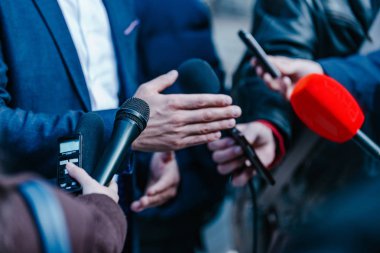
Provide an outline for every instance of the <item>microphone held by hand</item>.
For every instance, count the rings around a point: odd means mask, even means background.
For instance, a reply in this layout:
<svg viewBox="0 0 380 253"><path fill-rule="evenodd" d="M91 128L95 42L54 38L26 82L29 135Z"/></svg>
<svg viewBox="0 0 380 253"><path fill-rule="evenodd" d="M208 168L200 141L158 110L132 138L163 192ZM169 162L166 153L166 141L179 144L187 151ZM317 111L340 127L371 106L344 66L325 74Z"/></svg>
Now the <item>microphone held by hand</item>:
<svg viewBox="0 0 380 253"><path fill-rule="evenodd" d="M306 126L319 135L333 142L342 143L352 139L361 146L364 150L368 152L378 159L380 158L380 148L367 136L360 130L364 122L365 117L357 102L347 90L343 86L333 79L324 75L316 74L311 74L299 80L294 89L290 99L291 104L298 117L303 121Z"/></svg>
<svg viewBox="0 0 380 253"><path fill-rule="evenodd" d="M111 138L95 171L93 176L101 185L108 185L114 175L120 172L120 167L128 152L132 143L141 133L145 128L149 119L150 110L148 104L143 100L136 98L129 98L120 108L116 114L113 130Z"/></svg>

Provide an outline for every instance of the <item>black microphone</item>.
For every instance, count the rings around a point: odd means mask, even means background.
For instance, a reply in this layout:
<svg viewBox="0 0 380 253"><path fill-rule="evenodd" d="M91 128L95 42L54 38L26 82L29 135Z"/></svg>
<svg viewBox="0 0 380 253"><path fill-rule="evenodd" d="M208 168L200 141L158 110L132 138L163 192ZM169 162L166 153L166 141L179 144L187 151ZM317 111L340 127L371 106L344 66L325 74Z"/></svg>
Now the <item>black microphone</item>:
<svg viewBox="0 0 380 253"><path fill-rule="evenodd" d="M77 125L75 132L77 134L82 134L82 166L87 172L90 176L94 170L102 151L104 135L104 123L102 118L97 114L93 112L90 112L83 115L80 119Z"/></svg>
<svg viewBox="0 0 380 253"><path fill-rule="evenodd" d="M124 159L127 155L131 144L141 133L145 128L149 119L150 110L148 104L144 101L138 98L129 98L120 108L116 114L113 130L110 141L107 146L100 161L97 166L92 177L103 185L108 185L111 180L113 175L120 172L120 167Z"/></svg>
<svg viewBox="0 0 380 253"><path fill-rule="evenodd" d="M184 93L192 94L195 93L208 93L215 94L219 93L222 87L218 78L215 72L207 62L200 59L190 59L182 64L178 69L179 75L178 82ZM260 161L257 155L242 133L238 129L234 128L226 130L227 135L231 136L242 149L245 155L250 162L259 173L269 184L274 185L275 181L271 174Z"/></svg>

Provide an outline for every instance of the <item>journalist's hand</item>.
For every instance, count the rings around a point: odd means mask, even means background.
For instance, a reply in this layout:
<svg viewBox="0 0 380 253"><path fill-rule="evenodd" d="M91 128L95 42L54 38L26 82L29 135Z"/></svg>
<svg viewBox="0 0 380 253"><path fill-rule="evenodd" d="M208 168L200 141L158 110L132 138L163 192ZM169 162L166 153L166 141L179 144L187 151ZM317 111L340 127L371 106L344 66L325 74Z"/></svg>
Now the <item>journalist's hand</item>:
<svg viewBox="0 0 380 253"><path fill-rule="evenodd" d="M82 187L82 191L83 195L95 193L107 195L109 197L117 203L118 203L119 199L118 192L118 187L115 178L111 181L108 187L103 186L99 184L96 180L90 177L84 169L78 167L72 163L67 163L66 167L70 176L76 180L80 183Z"/></svg>
<svg viewBox="0 0 380 253"><path fill-rule="evenodd" d="M224 175L231 174L232 172L232 184L235 186L244 186L255 174L254 170L247 161L247 157L244 157L242 148L236 144L232 138L228 137L209 143L208 146L213 153L213 160L218 164L217 168L219 172ZM276 142L271 129L265 125L259 122L250 122L252 123L240 124L236 127L243 133L247 140L253 147L263 165L267 167L274 161L276 152Z"/></svg>
<svg viewBox="0 0 380 253"><path fill-rule="evenodd" d="M224 95L200 94L193 94L189 95L181 94L176 94L166 95L160 94L163 90L172 85L178 77L178 71L172 71L140 86L135 95L135 96L144 100L149 104L151 110L150 119L146 128L133 144L133 149L144 151L167 151L176 150L196 145L202 144L219 139L221 135L220 131L226 129L234 127L236 123L234 119L241 115L241 109L236 106L232 106L232 101L231 97Z"/></svg>
<svg viewBox="0 0 380 253"><path fill-rule="evenodd" d="M151 172L147 188L144 195L138 200L132 203L131 208L134 212L139 212L145 209L164 204L165 203L172 198L176 196L178 187L180 182L180 178L179 169L176 160L174 152L165 152L161 153L154 153L151 163Z"/></svg>
<svg viewBox="0 0 380 253"><path fill-rule="evenodd" d="M323 74L323 70L321 66L316 62L310 60L300 59L295 59L279 56L269 56L269 60L279 69L283 76L277 79L273 79L269 73L265 72L261 65L255 60L252 60L252 64L256 69L257 74L259 75L270 88L281 93L289 100L295 84L303 77L309 74L314 73Z"/></svg>

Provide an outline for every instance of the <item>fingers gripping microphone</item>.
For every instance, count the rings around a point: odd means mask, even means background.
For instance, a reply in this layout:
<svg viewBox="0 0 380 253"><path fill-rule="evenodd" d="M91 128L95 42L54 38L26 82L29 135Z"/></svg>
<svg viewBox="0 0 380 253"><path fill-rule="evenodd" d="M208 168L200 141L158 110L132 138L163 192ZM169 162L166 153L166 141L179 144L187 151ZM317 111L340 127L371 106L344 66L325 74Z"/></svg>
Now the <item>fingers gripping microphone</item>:
<svg viewBox="0 0 380 253"><path fill-rule="evenodd" d="M136 98L130 98L122 105L118 111L117 111L111 138L95 171L94 172L93 176L101 185L108 185L114 174L120 172L120 167L129 150L131 144L141 133L145 128L149 119L150 112L148 104L143 100Z"/></svg>
<svg viewBox="0 0 380 253"><path fill-rule="evenodd" d="M198 59L192 59L185 62L178 68L179 76L178 81L184 93L207 93L216 94L220 92L221 88L220 81L211 67L208 63L202 60ZM271 185L275 184L275 181L270 173L261 162L257 156L254 150L248 142L242 133L238 129L235 128L227 130L229 136L233 137L237 144L242 148L245 155L253 166L264 179Z"/></svg>
<svg viewBox="0 0 380 253"><path fill-rule="evenodd" d="M364 150L368 152L378 159L380 158L380 148L366 135L360 129L364 122L365 117L357 102L347 90L343 86L333 79L324 75L312 74L301 79L296 85L290 99L291 104L298 117L303 121L306 126L319 135L333 142L342 143L352 139L361 146Z"/></svg>
<svg viewBox="0 0 380 253"><path fill-rule="evenodd" d="M80 119L76 128L75 133L82 135L82 166L87 172L87 173L91 175L96 165L102 150L103 141L104 135L104 123L101 117L97 113L91 112L83 115Z"/></svg>

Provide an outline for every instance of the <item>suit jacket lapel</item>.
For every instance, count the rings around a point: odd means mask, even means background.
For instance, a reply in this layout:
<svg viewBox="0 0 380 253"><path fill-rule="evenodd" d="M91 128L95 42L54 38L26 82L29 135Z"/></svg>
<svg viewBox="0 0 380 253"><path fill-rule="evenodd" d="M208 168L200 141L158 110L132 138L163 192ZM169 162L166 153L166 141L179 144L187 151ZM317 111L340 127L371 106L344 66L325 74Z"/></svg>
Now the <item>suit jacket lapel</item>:
<svg viewBox="0 0 380 253"><path fill-rule="evenodd" d="M125 32L130 28L134 29L133 25L135 20L133 1L125 0L103 0L104 5L105 5L110 23L115 50L115 54L117 59L120 84L120 93L119 97L121 103L128 97L133 95L137 87L134 73L135 67L135 55L136 51L134 47L135 43L134 39L136 35L136 31L129 31L129 35Z"/></svg>
<svg viewBox="0 0 380 253"><path fill-rule="evenodd" d="M81 101L86 111L91 111L91 105L89 95L84 76L80 63L76 49L65 21L61 10L56 0L33 0L40 13L50 32L55 42L63 60L68 71L72 79L74 85L76 89L79 94Z"/></svg>

